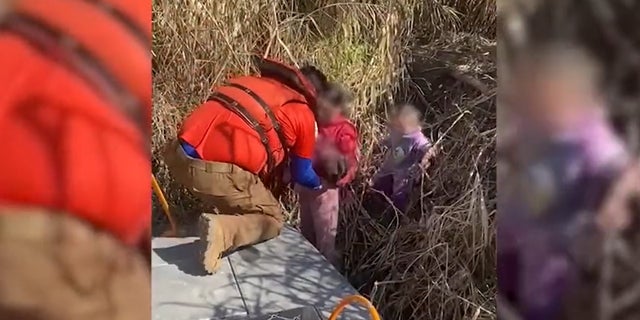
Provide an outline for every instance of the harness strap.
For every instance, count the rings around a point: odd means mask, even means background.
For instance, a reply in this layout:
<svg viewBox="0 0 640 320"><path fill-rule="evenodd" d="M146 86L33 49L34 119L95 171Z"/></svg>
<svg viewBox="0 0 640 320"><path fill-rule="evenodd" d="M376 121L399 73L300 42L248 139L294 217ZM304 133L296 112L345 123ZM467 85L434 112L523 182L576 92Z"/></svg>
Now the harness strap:
<svg viewBox="0 0 640 320"><path fill-rule="evenodd" d="M262 143L265 148L267 156L267 168L270 170L275 167L275 160L271 151L269 147L269 140L264 129L259 122L254 119L239 103L230 97L226 95L219 92L214 92L208 99L208 101L214 100L220 103L227 109L231 111L245 121L251 128L257 132L260 137Z"/></svg>
<svg viewBox="0 0 640 320"><path fill-rule="evenodd" d="M50 48L55 47L59 49L58 58L62 65L82 78L94 87L100 95L112 103L109 104L116 108L145 132L149 130L145 124L142 103L136 98L113 76L109 70L85 48L79 45L76 41L65 34L27 15L14 12L10 12L0 17L0 32L9 32L21 36L37 49L50 56L52 55ZM128 26L129 31L135 34L139 34L122 16L113 15L117 20ZM150 149L145 146L145 150Z"/></svg>
<svg viewBox="0 0 640 320"><path fill-rule="evenodd" d="M230 83L227 85L241 90L253 98L263 109L267 115L270 119L277 134L281 144L283 148L286 148L286 141L280 125L272 111L268 105L263 99L250 89L240 84L234 83Z"/></svg>

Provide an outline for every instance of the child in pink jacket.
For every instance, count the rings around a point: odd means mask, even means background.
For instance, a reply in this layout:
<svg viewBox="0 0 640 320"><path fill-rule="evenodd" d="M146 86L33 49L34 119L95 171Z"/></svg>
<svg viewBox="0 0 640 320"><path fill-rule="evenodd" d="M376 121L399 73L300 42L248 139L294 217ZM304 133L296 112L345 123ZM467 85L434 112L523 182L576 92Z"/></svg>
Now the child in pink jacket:
<svg viewBox="0 0 640 320"><path fill-rule="evenodd" d="M327 105L318 116L318 135L316 143L316 152L314 156L314 168L321 178L324 186L321 190L313 190L306 188L302 188L296 185L295 189L299 196L300 210L300 225L303 236L314 245L327 260L336 265L338 259L335 246L340 200L340 188L344 187L354 179L357 171L358 161L358 134L355 126L344 114L347 102L345 93L339 88L334 88L327 99Z"/></svg>

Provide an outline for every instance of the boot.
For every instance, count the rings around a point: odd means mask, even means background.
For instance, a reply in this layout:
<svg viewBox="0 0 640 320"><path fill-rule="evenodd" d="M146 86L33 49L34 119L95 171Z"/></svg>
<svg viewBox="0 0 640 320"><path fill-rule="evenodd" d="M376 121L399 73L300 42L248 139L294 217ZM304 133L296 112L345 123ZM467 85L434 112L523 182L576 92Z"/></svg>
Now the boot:
<svg viewBox="0 0 640 320"><path fill-rule="evenodd" d="M202 254L203 265L206 271L211 274L215 273L219 269L223 262L222 257L224 250L224 235L219 223L217 223L215 214L204 213L200 216L199 223L200 242L204 244Z"/></svg>

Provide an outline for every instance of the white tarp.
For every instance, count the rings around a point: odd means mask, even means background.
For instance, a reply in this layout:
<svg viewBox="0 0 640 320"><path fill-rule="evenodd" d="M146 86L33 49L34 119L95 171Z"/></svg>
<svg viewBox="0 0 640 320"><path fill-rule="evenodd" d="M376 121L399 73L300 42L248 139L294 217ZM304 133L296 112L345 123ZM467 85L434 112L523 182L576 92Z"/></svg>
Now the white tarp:
<svg viewBox="0 0 640 320"><path fill-rule="evenodd" d="M314 305L326 318L341 299L357 292L297 231L286 227L278 238L233 253L225 258L225 263L215 275L206 275L199 261L200 244L198 238L154 238L152 244L152 311L154 320L180 320L247 319L280 311ZM369 318L365 308L350 308L344 311L342 319L364 320Z"/></svg>

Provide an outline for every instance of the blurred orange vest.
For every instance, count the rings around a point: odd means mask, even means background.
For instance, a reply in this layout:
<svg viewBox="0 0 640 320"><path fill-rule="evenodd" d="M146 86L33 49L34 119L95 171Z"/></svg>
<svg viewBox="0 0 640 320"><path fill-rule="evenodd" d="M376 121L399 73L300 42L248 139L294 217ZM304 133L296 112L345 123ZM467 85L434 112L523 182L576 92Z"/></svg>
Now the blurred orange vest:
<svg viewBox="0 0 640 320"><path fill-rule="evenodd" d="M68 213L112 234L128 244L134 244L147 234L143 232L149 227L151 207L149 143L151 104L151 60L150 56L151 18L150 1L107 0L98 5L94 2L75 0L18 0L0 22L3 26L0 32L0 89L0 183L0 205L42 207Z"/></svg>
<svg viewBox="0 0 640 320"><path fill-rule="evenodd" d="M243 76L230 79L228 83L214 89L209 100L197 108L184 120L178 137L192 146L203 160L235 164L252 173L267 177L275 167L282 163L288 150L295 141L288 139L296 136L296 132L291 132L294 128L283 126L278 119L285 117L299 126L313 128L315 124L313 111L316 95L315 89L297 69L269 59L261 59L257 62L261 75L255 76ZM295 103L308 107L301 109L282 109L283 105ZM305 140L315 142L315 136Z"/></svg>

